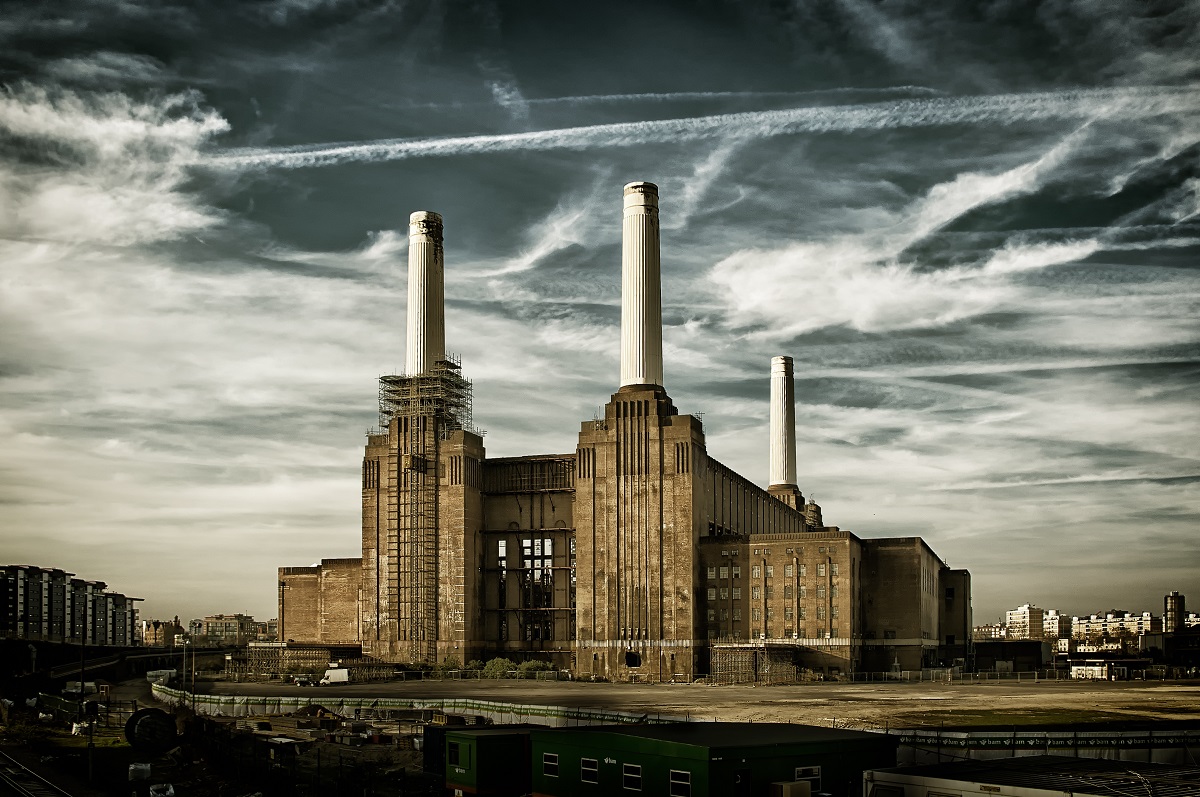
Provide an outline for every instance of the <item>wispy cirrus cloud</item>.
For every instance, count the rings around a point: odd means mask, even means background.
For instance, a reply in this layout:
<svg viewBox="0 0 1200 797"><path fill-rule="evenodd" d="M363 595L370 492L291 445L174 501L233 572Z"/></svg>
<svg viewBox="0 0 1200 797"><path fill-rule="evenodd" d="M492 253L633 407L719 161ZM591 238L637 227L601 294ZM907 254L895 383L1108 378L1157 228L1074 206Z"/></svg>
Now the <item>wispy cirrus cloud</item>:
<svg viewBox="0 0 1200 797"><path fill-rule="evenodd" d="M1106 117L1147 118L1200 112L1200 90L1158 87L1134 89L1101 89L938 99L919 99L863 105L816 107L663 120L617 123L517 133L420 139L388 139L363 143L232 150L205 158L200 165L237 169L306 168L357 162L373 162L520 151L580 150L641 145L659 142L687 143L727 135L764 138L791 134L848 132L971 124L1009 125L1028 122L1081 120Z"/></svg>
<svg viewBox="0 0 1200 797"><path fill-rule="evenodd" d="M15 155L0 162L1 236L12 238L121 245L172 239L208 228L219 221L220 213L196 198L185 186L191 178L189 168L203 147L229 127L217 112L203 107L199 95L187 92L139 102L121 93L79 93L63 89L50 89L24 84L0 93L0 128Z"/></svg>

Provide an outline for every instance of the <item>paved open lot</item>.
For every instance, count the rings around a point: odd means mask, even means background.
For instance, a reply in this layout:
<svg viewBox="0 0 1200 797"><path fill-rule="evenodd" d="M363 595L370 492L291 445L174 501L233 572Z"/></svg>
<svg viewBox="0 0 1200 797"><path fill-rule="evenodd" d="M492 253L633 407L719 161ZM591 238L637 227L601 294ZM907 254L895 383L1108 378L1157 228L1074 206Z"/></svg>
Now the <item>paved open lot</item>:
<svg viewBox="0 0 1200 797"><path fill-rule="evenodd" d="M921 683L842 684L827 683L787 686L654 685L486 680L403 682L322 687L300 687L277 684L240 684L221 682L211 684L213 693L273 696L305 696L317 699L328 693L348 697L383 697L421 699L460 698L685 715L733 721L784 721L857 728L956 725L1011 725L1162 720L1200 720L1200 683L1071 681L1005 682L954 685Z"/></svg>

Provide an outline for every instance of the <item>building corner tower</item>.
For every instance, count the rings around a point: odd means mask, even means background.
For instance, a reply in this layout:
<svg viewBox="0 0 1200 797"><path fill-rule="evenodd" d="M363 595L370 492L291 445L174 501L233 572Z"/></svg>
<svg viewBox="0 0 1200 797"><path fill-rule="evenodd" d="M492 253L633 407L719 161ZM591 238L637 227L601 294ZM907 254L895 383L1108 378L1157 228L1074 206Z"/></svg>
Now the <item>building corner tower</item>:
<svg viewBox="0 0 1200 797"><path fill-rule="evenodd" d="M445 353L443 231L441 215L420 210L410 216L405 373L379 378L379 428L368 435L362 470L362 641L365 654L387 661L434 664L454 657L461 663L477 653L481 638L475 570L476 542L482 522L481 475L484 451L482 438L472 430L472 385L462 375L458 361Z"/></svg>
<svg viewBox="0 0 1200 797"><path fill-rule="evenodd" d="M621 363L620 386L605 407L603 418L582 423L576 459L577 633L577 672L618 680L689 680L697 673L696 640L702 633L694 596L695 545L701 530L697 479L705 467L706 455L702 423L693 416L679 414L663 386L658 203L657 185L635 181L624 187L623 207Z"/></svg>

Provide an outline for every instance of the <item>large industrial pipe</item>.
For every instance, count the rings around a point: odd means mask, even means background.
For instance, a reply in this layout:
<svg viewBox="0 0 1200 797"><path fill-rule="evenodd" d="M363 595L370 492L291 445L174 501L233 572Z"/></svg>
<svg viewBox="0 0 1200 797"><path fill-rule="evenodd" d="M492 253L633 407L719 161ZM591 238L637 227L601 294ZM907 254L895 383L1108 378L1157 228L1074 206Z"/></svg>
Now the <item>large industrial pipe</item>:
<svg viewBox="0 0 1200 797"><path fill-rule="evenodd" d="M658 187L650 182L631 182L624 187L623 213L622 279L621 385L663 385L658 202Z"/></svg>
<svg viewBox="0 0 1200 797"><path fill-rule="evenodd" d="M414 376L430 372L435 362L445 359L443 231L442 217L437 213L428 211L417 211L410 215L409 238L408 304L405 374Z"/></svg>
<svg viewBox="0 0 1200 797"><path fill-rule="evenodd" d="M771 362L770 447L770 486L781 486L794 487L796 482L795 416L793 370L793 359L787 356L775 356Z"/></svg>

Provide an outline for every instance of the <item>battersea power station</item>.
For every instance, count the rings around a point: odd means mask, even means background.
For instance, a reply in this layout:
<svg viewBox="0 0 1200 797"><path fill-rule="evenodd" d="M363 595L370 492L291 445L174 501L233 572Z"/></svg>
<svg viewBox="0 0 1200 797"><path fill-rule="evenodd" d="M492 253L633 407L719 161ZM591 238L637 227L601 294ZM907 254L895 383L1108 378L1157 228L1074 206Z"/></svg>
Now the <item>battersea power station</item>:
<svg viewBox="0 0 1200 797"><path fill-rule="evenodd" d="M472 385L445 348L443 222L438 214L421 210L410 217L405 374L379 377L379 429L368 434L362 465L362 557L279 569L281 639L300 644L361 646L365 657L387 662L440 664L503 657L547 660L582 677L648 681L688 680L705 675L723 681L794 679L803 671L832 674L961 665L970 657L971 584L969 571L950 569L920 537L866 538L824 523L819 505L804 499L797 482L792 358L781 355L762 365L770 386L769 486L765 489L720 463L707 448L701 418L678 413L663 380L658 189L653 183L633 182L623 188L620 382L600 416L581 422L574 452L488 459L482 435L472 426Z"/></svg>

